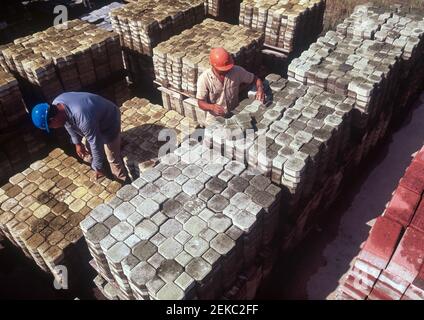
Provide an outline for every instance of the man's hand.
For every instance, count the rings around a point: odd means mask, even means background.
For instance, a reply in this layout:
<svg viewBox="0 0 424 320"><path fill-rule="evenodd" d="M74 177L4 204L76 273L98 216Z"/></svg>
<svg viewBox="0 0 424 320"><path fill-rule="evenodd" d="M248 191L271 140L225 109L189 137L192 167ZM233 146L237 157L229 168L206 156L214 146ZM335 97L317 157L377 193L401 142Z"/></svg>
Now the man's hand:
<svg viewBox="0 0 424 320"><path fill-rule="evenodd" d="M75 145L77 155L83 160L84 160L86 156L90 155L85 146L81 143Z"/></svg>
<svg viewBox="0 0 424 320"><path fill-rule="evenodd" d="M257 100L261 102L264 103L265 99L265 95L263 87L262 86L257 89L256 97L256 101Z"/></svg>
<svg viewBox="0 0 424 320"><path fill-rule="evenodd" d="M206 101L199 99L198 100L198 104L199 108L210 113L215 116L223 116L227 113L226 112L225 108L217 104L211 104L206 102Z"/></svg>
<svg viewBox="0 0 424 320"><path fill-rule="evenodd" d="M262 80L256 76L255 77L254 81L256 86L257 91L256 96L256 100L260 101L263 103L265 102L265 98L264 87Z"/></svg>
<svg viewBox="0 0 424 320"><path fill-rule="evenodd" d="M210 112L215 116L224 116L226 113L225 109L221 106L217 104L213 104L210 110Z"/></svg>

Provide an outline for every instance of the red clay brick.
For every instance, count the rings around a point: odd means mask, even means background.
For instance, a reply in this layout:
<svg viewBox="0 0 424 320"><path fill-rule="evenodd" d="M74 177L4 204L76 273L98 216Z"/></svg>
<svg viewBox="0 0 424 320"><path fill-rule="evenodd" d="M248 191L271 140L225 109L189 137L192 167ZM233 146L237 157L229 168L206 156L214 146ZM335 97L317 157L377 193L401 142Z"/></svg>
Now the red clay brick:
<svg viewBox="0 0 424 320"><path fill-rule="evenodd" d="M344 285L346 287L362 297L361 300L365 299L365 297L369 295L373 287L373 285L368 285L361 277L357 277L353 275L349 274L346 279Z"/></svg>
<svg viewBox="0 0 424 320"><path fill-rule="evenodd" d="M389 217L394 220L398 222L406 228L410 223L417 207L421 199L421 196L410 190L402 186L398 186L383 216Z"/></svg>
<svg viewBox="0 0 424 320"><path fill-rule="evenodd" d="M415 285L410 285L405 293L402 297L402 300L424 300L424 290L421 289L414 286Z"/></svg>
<svg viewBox="0 0 424 320"><path fill-rule="evenodd" d="M422 232L424 232L424 199L422 199L415 213L411 223L411 226Z"/></svg>
<svg viewBox="0 0 424 320"><path fill-rule="evenodd" d="M350 296L356 300L365 300L369 293L368 291L364 292L362 288L357 288L357 287L350 284L351 283L346 282L344 285L343 291ZM368 290L371 291L371 290L372 289Z"/></svg>
<svg viewBox="0 0 424 320"><path fill-rule="evenodd" d="M413 282L413 285L418 288L424 290L424 263L421 267L419 274L416 277Z"/></svg>
<svg viewBox="0 0 424 320"><path fill-rule="evenodd" d="M410 282L413 282L419 273L423 263L424 255L424 233L421 232L413 228L408 228L400 242L386 270Z"/></svg>
<svg viewBox="0 0 424 320"><path fill-rule="evenodd" d="M423 193L424 187L424 165L417 161L413 161L408 169L407 169L405 174L403 178L401 179L400 184L401 185L406 188L420 195Z"/></svg>
<svg viewBox="0 0 424 320"><path fill-rule="evenodd" d="M377 279L381 272L381 269L376 267L373 265L363 260L362 261L359 257L355 259L354 267L363 272L367 273L371 276Z"/></svg>
<svg viewBox="0 0 424 320"><path fill-rule="evenodd" d="M399 292L394 288L389 285L382 282L382 281L378 280L372 291L370 295L370 299L372 297L376 297L377 299L375 300L400 300L402 296L403 293Z"/></svg>
<svg viewBox="0 0 424 320"><path fill-rule="evenodd" d="M352 267L349 273L349 275L351 275L357 278L358 278L362 279L363 283L368 286L373 287L377 279L371 275L355 267Z"/></svg>
<svg viewBox="0 0 424 320"><path fill-rule="evenodd" d="M369 296L368 295L368 300L393 300L393 298L392 298L384 292L383 293L380 289L374 288L373 289Z"/></svg>
<svg viewBox="0 0 424 320"><path fill-rule="evenodd" d="M409 167L408 166L408 170L412 170L418 177L423 178L424 178L424 163L420 162L422 161L416 161L418 160L414 158Z"/></svg>
<svg viewBox="0 0 424 320"><path fill-rule="evenodd" d="M355 299L343 290L340 293L340 300L355 300Z"/></svg>
<svg viewBox="0 0 424 320"><path fill-rule="evenodd" d="M400 293L403 294L406 290L410 284L411 283L407 281L398 276L393 274L387 270L383 270L378 280L383 283L388 285L393 288Z"/></svg>
<svg viewBox="0 0 424 320"><path fill-rule="evenodd" d="M387 265L392 255L395 250L402 232L402 226L398 223L384 216L377 217L377 219L363 248L358 257L362 260L365 261L379 269L384 269Z"/></svg>
<svg viewBox="0 0 424 320"><path fill-rule="evenodd" d="M424 166L424 147L418 152L417 153L415 157L414 160L423 164Z"/></svg>

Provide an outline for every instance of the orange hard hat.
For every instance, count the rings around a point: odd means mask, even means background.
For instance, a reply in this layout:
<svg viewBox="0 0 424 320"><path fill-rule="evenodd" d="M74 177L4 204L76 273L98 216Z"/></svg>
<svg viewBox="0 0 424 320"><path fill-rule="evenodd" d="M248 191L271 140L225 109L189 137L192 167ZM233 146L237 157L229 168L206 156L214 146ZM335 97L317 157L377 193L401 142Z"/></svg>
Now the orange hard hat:
<svg viewBox="0 0 424 320"><path fill-rule="evenodd" d="M234 62L232 56L223 48L215 48L211 50L210 55L210 62L213 67L219 71L228 71L232 69L234 65Z"/></svg>

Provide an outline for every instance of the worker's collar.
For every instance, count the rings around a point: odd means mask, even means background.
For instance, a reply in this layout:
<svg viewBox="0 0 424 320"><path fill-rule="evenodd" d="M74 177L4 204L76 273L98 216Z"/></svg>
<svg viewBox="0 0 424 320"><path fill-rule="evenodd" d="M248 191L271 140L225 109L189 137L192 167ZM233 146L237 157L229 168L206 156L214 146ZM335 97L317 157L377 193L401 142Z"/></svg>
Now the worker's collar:
<svg viewBox="0 0 424 320"><path fill-rule="evenodd" d="M214 77L220 81L221 81L222 78L225 82L225 80L228 76L228 75L232 70L232 69L228 71L225 75L222 76L214 70L215 69L211 67L211 70Z"/></svg>

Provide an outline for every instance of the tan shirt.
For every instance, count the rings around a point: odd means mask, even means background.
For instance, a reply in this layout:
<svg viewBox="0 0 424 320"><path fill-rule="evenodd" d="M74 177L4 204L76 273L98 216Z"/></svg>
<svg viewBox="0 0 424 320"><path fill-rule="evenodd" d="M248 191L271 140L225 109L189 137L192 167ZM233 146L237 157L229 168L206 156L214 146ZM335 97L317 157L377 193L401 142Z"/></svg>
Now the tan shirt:
<svg viewBox="0 0 424 320"><path fill-rule="evenodd" d="M197 93L196 98L212 104L217 104L225 108L227 113L236 108L239 102L239 89L241 84L252 83L254 79L254 75L243 68L235 65L226 75L225 78L224 83L221 82L211 69L209 69L203 72L198 79L197 84Z"/></svg>

